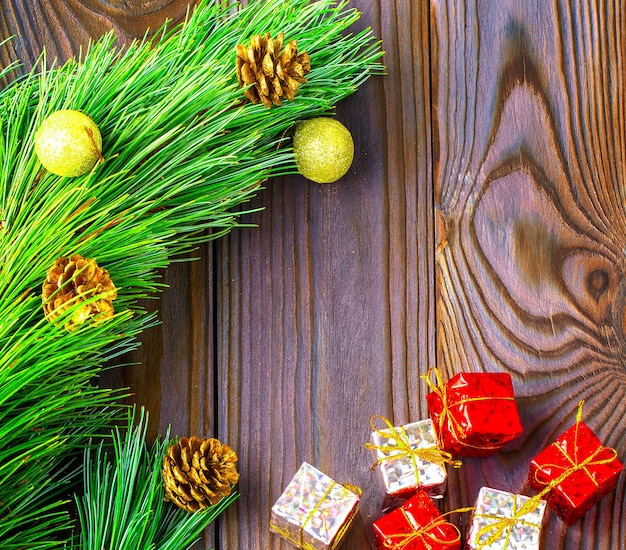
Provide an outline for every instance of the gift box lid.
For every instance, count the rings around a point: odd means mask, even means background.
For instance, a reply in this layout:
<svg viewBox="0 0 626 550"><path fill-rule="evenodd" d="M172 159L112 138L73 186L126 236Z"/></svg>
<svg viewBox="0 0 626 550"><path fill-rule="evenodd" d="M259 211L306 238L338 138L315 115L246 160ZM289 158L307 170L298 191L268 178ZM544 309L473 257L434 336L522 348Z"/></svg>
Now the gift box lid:
<svg viewBox="0 0 626 550"><path fill-rule="evenodd" d="M523 433L523 429L515 397L511 376L507 373L458 373L442 385L437 374L438 386L428 383L432 390L426 397L430 412L436 426L442 432L442 422L460 444L471 442L471 445L497 448L517 438Z"/></svg>
<svg viewBox="0 0 626 550"><path fill-rule="evenodd" d="M373 450L377 458L377 464L381 470L386 489L389 494L395 494L411 488L438 486L446 483L447 475L444 462L451 462L449 455L438 450L436 437L431 419L426 419L401 426L376 429L371 433L371 444L367 447Z"/></svg>
<svg viewBox="0 0 626 550"><path fill-rule="evenodd" d="M292 540L316 540L330 546L356 512L360 496L350 489L338 483L309 463L304 462L294 476L272 508L271 512L272 520L270 525L273 530Z"/></svg>
<svg viewBox="0 0 626 550"><path fill-rule="evenodd" d="M543 492L549 491L546 496L548 503L567 525L573 525L597 502L616 487L623 465L618 458L615 450L605 446L592 430L583 422L579 420L536 456L531 460L528 480L529 486L538 491Z"/></svg>
<svg viewBox="0 0 626 550"><path fill-rule="evenodd" d="M381 517L372 524L377 547L381 549L395 549L409 550L421 548L456 550L460 547L460 534L457 527L444 518L432 500L424 490L420 490L400 507Z"/></svg>
<svg viewBox="0 0 626 550"><path fill-rule="evenodd" d="M594 486L601 488L608 482L620 474L623 467L614 450L604 445L591 428L581 421L569 428L550 445L533 458L531 465L535 471L529 480L536 485L548 485L567 471L575 469L572 473L578 478L587 476ZM582 466L584 462L588 462L582 467L576 468Z"/></svg>
<svg viewBox="0 0 626 550"><path fill-rule="evenodd" d="M467 539L469 548L484 550L530 550L538 549L540 535L546 503L540 499L512 493L487 487L482 487L479 492ZM502 546L505 541L507 546Z"/></svg>

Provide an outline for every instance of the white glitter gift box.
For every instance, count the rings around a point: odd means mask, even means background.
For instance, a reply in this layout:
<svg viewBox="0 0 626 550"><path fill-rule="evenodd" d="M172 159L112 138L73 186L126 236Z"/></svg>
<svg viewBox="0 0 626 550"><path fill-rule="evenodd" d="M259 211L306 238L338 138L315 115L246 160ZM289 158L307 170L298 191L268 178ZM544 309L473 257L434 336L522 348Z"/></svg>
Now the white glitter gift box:
<svg viewBox="0 0 626 550"><path fill-rule="evenodd" d="M271 513L270 529L289 541L297 547L306 550L333 550L339 545L357 513L360 495L357 488L341 485L308 463L304 462L272 508Z"/></svg>
<svg viewBox="0 0 626 550"><path fill-rule="evenodd" d="M486 487L482 487L479 492L467 539L467 549L476 550L538 550L540 539L543 516L545 509L546 503L539 498L519 495Z"/></svg>
<svg viewBox="0 0 626 550"><path fill-rule="evenodd" d="M384 417L374 416L371 421L372 430L371 441L365 446L374 452L377 461L372 468L379 467L382 475L387 494L393 496L409 496L421 488L432 498L439 498L445 491L447 479L446 463L456 467L461 465L460 461L452 460L452 455L438 448L432 421L428 419L396 427ZM379 430L374 424L375 419L381 420L387 427Z"/></svg>

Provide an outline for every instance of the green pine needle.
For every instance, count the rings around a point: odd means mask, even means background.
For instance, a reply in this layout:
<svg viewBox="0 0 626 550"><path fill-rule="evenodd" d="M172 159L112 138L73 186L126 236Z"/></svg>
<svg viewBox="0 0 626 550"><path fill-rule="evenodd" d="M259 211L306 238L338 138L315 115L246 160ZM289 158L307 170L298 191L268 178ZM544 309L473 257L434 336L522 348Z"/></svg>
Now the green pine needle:
<svg viewBox="0 0 626 550"><path fill-rule="evenodd" d="M144 442L149 418L142 408L137 420L135 408L129 409L128 422L125 432L115 429L112 435L113 452L109 453L103 443L85 451L84 496L77 498L78 511L81 527L78 544L83 550L99 550L106 548L121 550L182 550L188 548L198 540L204 530L239 496L233 493L207 509L194 513L190 513L165 500L161 471L163 460L169 445L169 431L163 441L157 440L149 450Z"/></svg>
<svg viewBox="0 0 626 550"><path fill-rule="evenodd" d="M141 309L140 300L161 290L157 271L201 242L221 236L240 223L233 209L248 201L268 178L296 172L288 135L296 121L332 113L335 104L352 93L370 76L383 73L380 46L369 29L350 35L349 28L361 15L344 1L256 0L238 8L212 0L201 0L184 25L162 29L151 38L137 41L120 50L112 32L89 46L81 58L51 67L43 54L37 68L0 90L0 538L3 549L63 547L71 538L68 496L81 477L80 456L91 438L121 419L120 393L97 387L97 378L103 366L137 346L137 335L157 318ZM294 100L270 109L246 102L235 73L235 46L249 43L253 35L282 32L310 55L312 70ZM118 290L114 317L67 332L62 326L72 309L51 324L43 316L40 293L47 271L57 258L76 254L91 258L108 271ZM43 171L33 149L34 132L49 113L64 108L84 111L94 119L102 132L105 162L84 176L68 179ZM136 503L132 495L130 503L113 503L114 508L125 518ZM103 481L113 482L113 471L100 469ZM109 520L82 512L83 516L101 524ZM97 480L90 478L87 499ZM171 529L177 529L179 519L172 517ZM0 71L4 79L12 68Z"/></svg>

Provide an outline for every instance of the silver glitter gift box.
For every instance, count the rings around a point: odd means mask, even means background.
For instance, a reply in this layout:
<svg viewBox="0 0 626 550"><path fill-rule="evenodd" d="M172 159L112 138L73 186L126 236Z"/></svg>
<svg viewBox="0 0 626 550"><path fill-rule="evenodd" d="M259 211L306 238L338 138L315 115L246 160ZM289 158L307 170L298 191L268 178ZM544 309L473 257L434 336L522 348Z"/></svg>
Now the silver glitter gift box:
<svg viewBox="0 0 626 550"><path fill-rule="evenodd" d="M270 529L291 542L294 546L306 550L332 550L336 548L349 528L358 510L359 496L354 491L336 482L305 461L301 466L272 508L271 513Z"/></svg>
<svg viewBox="0 0 626 550"><path fill-rule="evenodd" d="M528 497L486 487L482 487L479 492L467 539L467 548L473 550L538 550L539 546L543 516L546 504L543 500Z"/></svg>
<svg viewBox="0 0 626 550"><path fill-rule="evenodd" d="M446 489L447 475L444 459L445 455L448 455L447 462L456 466L458 462L450 460L450 456L446 453L439 451L433 425L430 419L419 421L394 428L384 417L378 417L385 422L387 428L377 429L372 421L371 443L367 444L367 448L373 450L377 460L376 464L381 471L387 495L397 496L414 492L422 488L432 498L437 498L442 496Z"/></svg>

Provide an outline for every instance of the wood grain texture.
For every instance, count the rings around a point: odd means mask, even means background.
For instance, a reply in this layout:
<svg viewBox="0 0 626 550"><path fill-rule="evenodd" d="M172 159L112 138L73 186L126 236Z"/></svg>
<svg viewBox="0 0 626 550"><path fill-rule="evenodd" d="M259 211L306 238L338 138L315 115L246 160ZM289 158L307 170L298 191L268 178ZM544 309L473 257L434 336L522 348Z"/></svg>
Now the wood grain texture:
<svg viewBox="0 0 626 550"><path fill-rule="evenodd" d="M32 67L44 48L50 63L55 59L61 62L79 54L80 50L86 46L91 38L98 38L107 32L113 30L119 38L122 45L135 38L141 37L150 30L157 31L167 20L181 21L185 15L189 4L194 2L178 0L152 0L148 1L130 0L123 1L87 0L2 0L0 16L0 32L3 38L10 36L14 37L0 53L1 62L18 59L22 61L27 71Z"/></svg>
<svg viewBox="0 0 626 550"><path fill-rule="evenodd" d="M435 364L448 376L460 370L506 370L513 375L526 434L503 453L485 460L466 459L463 470L450 472L445 508L470 505L482 484L523 493L529 459L573 421L578 400L585 398L585 421L625 457L624 410L626 323L624 270L626 145L625 107L626 2L613 1L355 0L350 4L364 12L358 27L370 25L382 40L388 76L372 80L338 108L337 117L349 127L356 141L356 160L349 174L335 185L318 185L297 177L270 181L252 204L264 209L242 220L253 224L199 250L195 262L173 264L162 276L168 288L146 307L158 311L162 323L141 335L142 347L124 359L140 364L113 370L104 378L107 384L132 388L134 402L145 405L151 415L151 436L171 425L175 435L214 435L234 446L240 455L241 497L197 547L206 550L287 550L288 546L268 531L269 510L302 461L309 461L339 481L360 485L365 490L360 515L342 550L372 548L370 523L379 517L383 491L378 472L369 472L373 457L365 450L371 414L382 414L399 424L427 417L421 375ZM120 2L60 0L1 0L0 33L16 37L0 54L2 64L19 57L29 69L44 45L52 59L73 56L88 39L114 28L125 42L170 18L181 20L187 7L184 1ZM611 550L626 547L624 475L616 491L570 530L552 516L543 533L543 546L552 550Z"/></svg>
<svg viewBox="0 0 626 550"><path fill-rule="evenodd" d="M347 125L355 138L356 160L347 176L335 184L321 186L297 177L270 182L254 204L265 210L247 219L259 227L235 231L218 244L218 364L220 380L229 395L219 400L219 432L240 450L240 501L228 513L220 535L223 548L285 549L289 546L268 531L270 509L303 460L310 462L335 479L363 487L360 515L341 548L359 550L372 547L371 522L379 517L384 494L378 472L371 472L372 454L363 447L370 434L369 418L378 413L402 423L424 417L419 376L434 359L434 292L433 227L430 155L428 7L425 3L356 0L351 4L363 12L359 27L370 25L383 41L389 76L371 81L338 108L337 117Z"/></svg>
<svg viewBox="0 0 626 550"><path fill-rule="evenodd" d="M560 1L542 2L433 1L433 98L436 127L434 158L437 224L437 317L438 363L444 371L509 371L513 377L525 429L525 436L506 452L486 461L468 462L449 493L451 506L469 503L483 484L515 492L524 492L529 460L574 422L578 400L585 399L584 419L607 445L616 448L620 457L626 453L624 339L624 245L626 241L625 190L626 11L624 2ZM541 547L553 549L610 549L626 547L624 513L626 490L623 475L616 491L591 510L580 523L568 529L554 515L544 530Z"/></svg>

